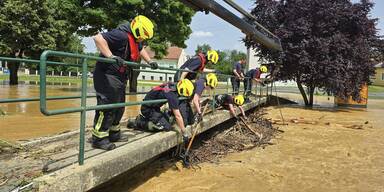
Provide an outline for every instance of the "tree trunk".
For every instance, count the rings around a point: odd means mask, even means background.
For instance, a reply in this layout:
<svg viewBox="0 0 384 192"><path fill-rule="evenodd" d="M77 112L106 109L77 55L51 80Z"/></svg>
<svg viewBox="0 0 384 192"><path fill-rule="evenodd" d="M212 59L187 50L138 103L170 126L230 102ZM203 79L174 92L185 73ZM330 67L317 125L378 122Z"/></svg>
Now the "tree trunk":
<svg viewBox="0 0 384 192"><path fill-rule="evenodd" d="M10 79L10 85L17 85L18 83L18 74L17 74L20 64L20 62L8 62L8 66L10 74L9 81ZM9 57L16 57L15 54L13 54Z"/></svg>
<svg viewBox="0 0 384 192"><path fill-rule="evenodd" d="M307 96L305 91L301 83L297 80L296 83L297 81L297 85L303 98L305 105L308 106L309 104Z"/></svg>
<svg viewBox="0 0 384 192"><path fill-rule="evenodd" d="M313 106L313 98L315 87L312 85L311 85L309 90L309 94L308 92L310 98L309 101L309 106Z"/></svg>

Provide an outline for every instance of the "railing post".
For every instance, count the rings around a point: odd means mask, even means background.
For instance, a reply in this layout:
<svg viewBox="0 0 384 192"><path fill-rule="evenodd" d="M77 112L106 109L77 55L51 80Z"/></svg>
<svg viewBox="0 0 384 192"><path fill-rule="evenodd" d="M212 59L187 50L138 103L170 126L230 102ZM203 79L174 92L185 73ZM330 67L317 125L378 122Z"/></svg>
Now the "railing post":
<svg viewBox="0 0 384 192"><path fill-rule="evenodd" d="M227 85L226 90L227 90L227 94L229 94L229 90L228 90L230 78L228 76L226 80L227 81Z"/></svg>
<svg viewBox="0 0 384 192"><path fill-rule="evenodd" d="M82 75L81 94L81 107L82 109L80 119L80 126L79 151L79 155L78 159L79 165L83 165L84 163L84 154L85 136L86 116L86 109L87 89L87 75L88 71L87 66L87 60L88 59L84 58L82 64Z"/></svg>

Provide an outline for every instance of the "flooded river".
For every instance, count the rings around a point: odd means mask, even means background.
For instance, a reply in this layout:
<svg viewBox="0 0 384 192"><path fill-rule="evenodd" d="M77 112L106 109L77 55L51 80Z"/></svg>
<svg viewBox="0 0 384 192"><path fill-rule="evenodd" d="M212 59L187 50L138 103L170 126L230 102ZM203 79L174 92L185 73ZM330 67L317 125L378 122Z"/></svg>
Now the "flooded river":
<svg viewBox="0 0 384 192"><path fill-rule="evenodd" d="M171 191L186 192L201 192L205 191L222 192L245 191L249 192L258 191L310 191L314 192L331 191L384 191L384 120L383 116L384 110L384 100L372 100L367 109L339 109L328 107L316 107L312 109L306 109L299 106L285 106L281 108L284 118L289 125L278 125L284 132L272 140L273 145L262 148L257 148L239 153L234 153L222 159L216 163L204 163L200 165L201 169L184 169L180 172L172 163L160 162L155 162L142 169L132 178L122 178L100 190L105 191L167 192ZM278 107L267 107L267 117L274 119L281 119ZM327 97L316 99L319 103L328 101ZM290 94L291 97L300 97L296 95Z"/></svg>
<svg viewBox="0 0 384 192"><path fill-rule="evenodd" d="M74 113L51 116L45 116L40 112L38 101L34 102L20 102L16 103L0 104L0 109L8 114L0 117L0 138L12 141L29 139L39 137L52 135L68 131L79 129L80 119L80 113ZM32 83L23 83L16 86L12 86L0 84L0 98L18 98L39 97L39 86ZM80 89L79 85L73 84L58 84L47 86L47 92L48 96L80 96ZM48 109L60 109L80 106L80 99L72 99L70 100L48 101ZM139 111L139 106L131 106L126 108L123 119L126 118L136 116ZM91 127L93 123L94 111L87 112L87 125ZM134 101L141 100L143 96L137 95L139 96L127 96L127 101ZM96 105L96 98L91 98L87 99L87 106ZM92 85L89 85L88 94L95 94ZM139 91L148 91L149 87L139 87Z"/></svg>

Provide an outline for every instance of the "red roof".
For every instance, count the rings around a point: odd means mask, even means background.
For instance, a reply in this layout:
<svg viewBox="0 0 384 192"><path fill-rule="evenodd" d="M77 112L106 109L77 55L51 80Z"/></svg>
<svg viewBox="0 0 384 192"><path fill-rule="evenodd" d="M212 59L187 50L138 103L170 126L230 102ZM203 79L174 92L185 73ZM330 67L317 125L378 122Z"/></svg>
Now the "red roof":
<svg viewBox="0 0 384 192"><path fill-rule="evenodd" d="M169 53L162 59L177 60L178 60L181 54L183 49L175 46L172 46L167 49L167 53ZM154 58L155 54L149 47L146 47L145 49L151 58Z"/></svg>

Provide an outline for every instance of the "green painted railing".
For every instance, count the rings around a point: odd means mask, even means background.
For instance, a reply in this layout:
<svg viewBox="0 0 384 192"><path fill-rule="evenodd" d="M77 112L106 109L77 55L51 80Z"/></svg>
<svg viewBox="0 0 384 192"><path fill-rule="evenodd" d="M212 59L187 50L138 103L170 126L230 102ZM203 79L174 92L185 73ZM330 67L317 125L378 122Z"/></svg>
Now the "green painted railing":
<svg viewBox="0 0 384 192"><path fill-rule="evenodd" d="M166 99L153 100L149 101L130 101L123 103L108 104L92 106L87 106L87 98L97 97L94 95L87 95L88 61L94 60L106 63L112 63L116 62L114 59L78 54L56 51L47 50L42 53L39 60L15 58L0 57L0 61L7 61L39 64L40 71L40 96L31 98L14 98L0 99L0 103L27 102L36 101L40 101L40 110L43 114L49 116L70 113L80 112L80 132L79 151L78 160L80 166L84 164L85 127L86 121L86 111L99 110L123 107L128 106L166 102ZM61 96L47 97L47 65L60 65L71 66L81 68L82 75L81 76L81 96ZM80 107L69 108L50 110L47 109L47 100L61 100L63 99L81 99ZM167 74L176 74L168 71L183 71L195 73L195 72L187 70L161 67L157 70L151 70L133 69L136 71ZM49 61L49 57L57 57L76 58L81 60L81 64L75 64L51 61ZM218 74L219 75L227 77L226 90L227 94L233 94L228 90L229 84L229 78L234 77L230 75ZM129 66L136 66L149 67L149 65L130 62L125 62ZM137 93L129 93L126 95L145 94L148 92L139 92ZM262 89L260 85L259 90L260 96L262 93ZM212 98L214 101L215 92L213 90ZM182 97L179 99L188 99L183 97ZM251 79L247 78L248 82ZM166 71L159 71L161 70L168 70ZM268 92L268 87L266 87L266 88Z"/></svg>

